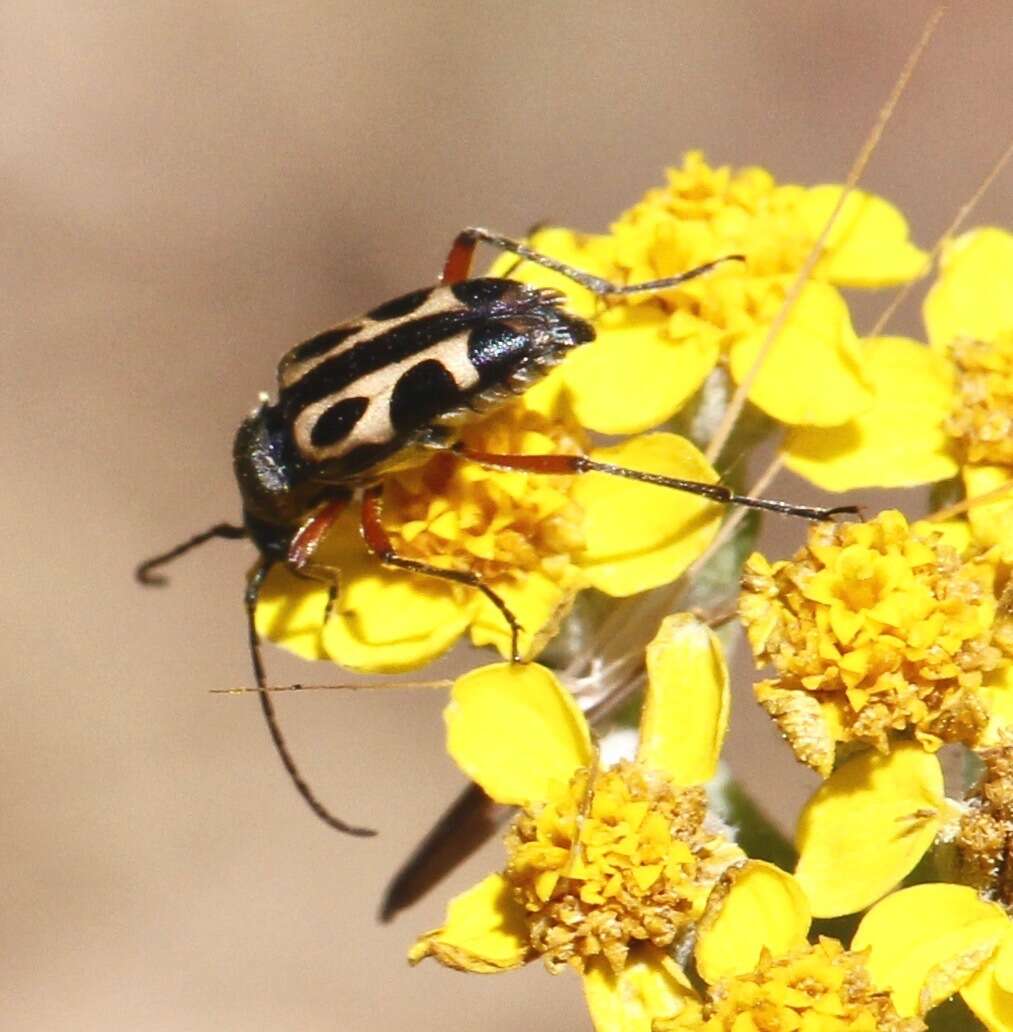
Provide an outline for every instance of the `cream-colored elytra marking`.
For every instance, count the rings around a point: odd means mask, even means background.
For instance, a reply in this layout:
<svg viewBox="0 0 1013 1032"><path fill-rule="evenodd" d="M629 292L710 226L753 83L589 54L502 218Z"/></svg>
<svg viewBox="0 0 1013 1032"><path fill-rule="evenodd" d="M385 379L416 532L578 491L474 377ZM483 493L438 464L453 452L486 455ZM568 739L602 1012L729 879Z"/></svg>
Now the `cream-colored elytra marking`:
<svg viewBox="0 0 1013 1032"><path fill-rule="evenodd" d="M479 383L479 373L470 360L468 353L469 330L465 330L397 363L387 365L358 379L347 387L306 407L295 420L293 434L298 450L311 461L320 462L340 458L361 445L381 445L392 441L397 434L390 417L392 393L401 377L413 367L426 360L436 359L453 379L459 391L466 392ZM346 399L366 397L370 402L362 416L344 439L325 448L315 448L311 442L312 430L318 419L334 405Z"/></svg>
<svg viewBox="0 0 1013 1032"><path fill-rule="evenodd" d="M299 362L286 363L284 357L280 365L278 377L279 388L284 389L292 386L318 365L345 352L358 345L382 335L403 324L425 317L452 311L462 311L467 309L452 293L449 287L435 287L424 303L405 316L374 321L367 318L353 319L332 329L339 330L349 323L362 323L361 328L326 352Z"/></svg>

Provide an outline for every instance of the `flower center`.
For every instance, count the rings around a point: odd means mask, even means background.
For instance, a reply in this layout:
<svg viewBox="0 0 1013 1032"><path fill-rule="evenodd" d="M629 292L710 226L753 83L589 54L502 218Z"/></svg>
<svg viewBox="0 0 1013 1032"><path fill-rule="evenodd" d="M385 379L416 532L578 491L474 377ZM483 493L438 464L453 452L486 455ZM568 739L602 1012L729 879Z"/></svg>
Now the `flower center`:
<svg viewBox="0 0 1013 1032"><path fill-rule="evenodd" d="M435 454L426 464L391 475L385 481L385 518L397 553L448 568L474 571L490 581L505 577L516 579L538 570L557 582L575 579L577 572L571 558L583 549L583 512L570 495L574 478L485 469L444 452ZM461 436L467 445L481 451L500 454L580 453L585 442L579 426L563 419L552 420L518 403L502 409L490 418L467 428Z"/></svg>
<svg viewBox="0 0 1013 1032"><path fill-rule="evenodd" d="M641 940L667 947L701 915L708 895L724 867L741 857L740 851L709 824L703 789L675 787L665 776L630 762L594 775L583 769L549 803L522 811L506 839L509 856L506 875L528 916L531 944L552 971L567 963L582 970L587 959L602 954L616 971L622 970L631 944Z"/></svg>
<svg viewBox="0 0 1013 1032"><path fill-rule="evenodd" d="M952 353L957 372L957 401L946 426L947 431L959 441L968 462L1013 466L1013 333L1006 333L989 343L964 339L953 342Z"/></svg>
<svg viewBox="0 0 1013 1032"><path fill-rule="evenodd" d="M927 1027L919 1018L902 1018L893 1007L889 995L872 987L861 955L847 951L835 940L823 938L815 945L807 945L774 959L766 950L753 973L722 980L712 987L704 1003L690 1002L678 1015L655 1022L655 1032L738 1032L746 1029L770 1032L810 1029L826 1032L919 1032Z"/></svg>
<svg viewBox="0 0 1013 1032"><path fill-rule="evenodd" d="M812 530L808 545L791 560L770 564L757 553L747 562L740 612L758 663L771 662L780 676L756 686L761 702L782 721L782 728L791 740L790 724L801 722L785 693L804 693L795 706L823 706L839 741L862 740L885 750L889 732L912 729L928 748L945 741L974 741L987 716L976 692L985 674L1005 660L1007 622L996 603L996 566L982 558L963 559L927 526L911 528L899 512L889 511L864 524L822 525Z"/></svg>

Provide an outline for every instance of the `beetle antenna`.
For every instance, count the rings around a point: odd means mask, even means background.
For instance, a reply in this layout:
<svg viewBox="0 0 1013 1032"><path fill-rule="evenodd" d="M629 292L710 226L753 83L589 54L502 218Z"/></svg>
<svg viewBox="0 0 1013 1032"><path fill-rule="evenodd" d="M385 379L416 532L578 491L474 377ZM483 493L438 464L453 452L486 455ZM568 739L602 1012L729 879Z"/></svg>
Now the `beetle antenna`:
<svg viewBox="0 0 1013 1032"><path fill-rule="evenodd" d="M377 834L374 829L350 825L331 813L319 800L301 774L288 747L278 722L265 675L259 635L256 628L255 613L260 591L272 564L268 559L260 563L249 580L245 594L245 606L247 615L250 652L262 711L273 743L280 759L294 786L316 816L329 826L341 832L358 837L369 837Z"/></svg>
<svg viewBox="0 0 1013 1032"><path fill-rule="evenodd" d="M246 528L226 523L219 523L209 529L194 536L170 550L141 562L135 569L135 577L138 582L147 586L164 586L167 582L167 578L152 571L170 562L196 547L214 538L239 539L247 537Z"/></svg>

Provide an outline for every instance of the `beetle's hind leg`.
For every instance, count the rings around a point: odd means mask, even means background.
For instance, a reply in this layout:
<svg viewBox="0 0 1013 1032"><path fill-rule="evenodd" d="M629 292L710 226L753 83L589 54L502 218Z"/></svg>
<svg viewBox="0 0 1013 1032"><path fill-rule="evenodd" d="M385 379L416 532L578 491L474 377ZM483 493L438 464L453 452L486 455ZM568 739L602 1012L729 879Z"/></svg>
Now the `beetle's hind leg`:
<svg viewBox="0 0 1013 1032"><path fill-rule="evenodd" d="M737 494L725 485L682 479L597 461L582 455L550 454L546 455L504 454L486 453L458 445L454 449L456 454L484 466L540 474L569 475L598 472L702 496L718 503L765 510L817 521L828 521L839 515L859 515L859 508L854 505L819 507L799 505L785 501Z"/></svg>
<svg viewBox="0 0 1013 1032"><path fill-rule="evenodd" d="M440 283L452 285L468 278L475 249L480 241L497 248L517 255L521 258L562 274L600 297L618 296L661 291L700 276L726 261L744 261L745 257L740 254L726 255L673 276L634 284L616 284L534 250L523 243L479 227L470 227L461 231L454 240L443 269Z"/></svg>
<svg viewBox="0 0 1013 1032"><path fill-rule="evenodd" d="M482 592L499 611L507 622L511 631L511 660L516 663L521 661L519 650L519 635L522 629L518 621L503 599L485 583L477 572L451 570L398 555L382 523L382 485L373 485L364 492L362 506L362 531L367 547L384 565L469 586Z"/></svg>

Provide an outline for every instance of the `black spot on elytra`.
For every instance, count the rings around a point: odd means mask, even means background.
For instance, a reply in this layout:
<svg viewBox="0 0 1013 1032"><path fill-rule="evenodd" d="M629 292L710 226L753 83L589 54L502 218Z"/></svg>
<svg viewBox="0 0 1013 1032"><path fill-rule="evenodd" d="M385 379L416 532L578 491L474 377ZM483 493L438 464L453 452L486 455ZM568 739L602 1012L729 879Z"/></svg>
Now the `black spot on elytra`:
<svg viewBox="0 0 1013 1032"><path fill-rule="evenodd" d="M391 395L390 406L391 421L397 433L405 433L420 428L436 416L451 410L461 402L461 395L452 376L437 359L427 359L413 366L400 377Z"/></svg>
<svg viewBox="0 0 1013 1032"><path fill-rule="evenodd" d="M468 328L469 324L467 309L455 309L409 320L385 330L373 338L356 342L337 354L324 359L296 381L283 389L279 398L287 419L293 422L304 408L333 394L345 391L359 379L377 370L403 361Z"/></svg>
<svg viewBox="0 0 1013 1032"><path fill-rule="evenodd" d="M469 307L482 307L491 305L499 301L509 292L516 293L519 289L517 283L501 278L480 278L465 280L455 284L450 289L457 300Z"/></svg>
<svg viewBox="0 0 1013 1032"><path fill-rule="evenodd" d="M423 305L432 292L432 288L424 288L386 302L369 311L367 317L376 321L381 321L398 318L408 315Z"/></svg>
<svg viewBox="0 0 1013 1032"><path fill-rule="evenodd" d="M479 324L470 332L468 342L468 357L477 372L482 386L502 381L522 363L532 350L531 335L521 332L505 323L496 321L488 321Z"/></svg>
<svg viewBox="0 0 1013 1032"><path fill-rule="evenodd" d="M361 325L356 324L337 328L325 331L293 348L285 357L283 365L295 363L318 357L325 354L362 329Z"/></svg>
<svg viewBox="0 0 1013 1032"><path fill-rule="evenodd" d="M312 445L317 448L326 448L339 443L347 437L369 406L369 399L362 397L354 397L341 400L326 410L314 423L310 436Z"/></svg>

